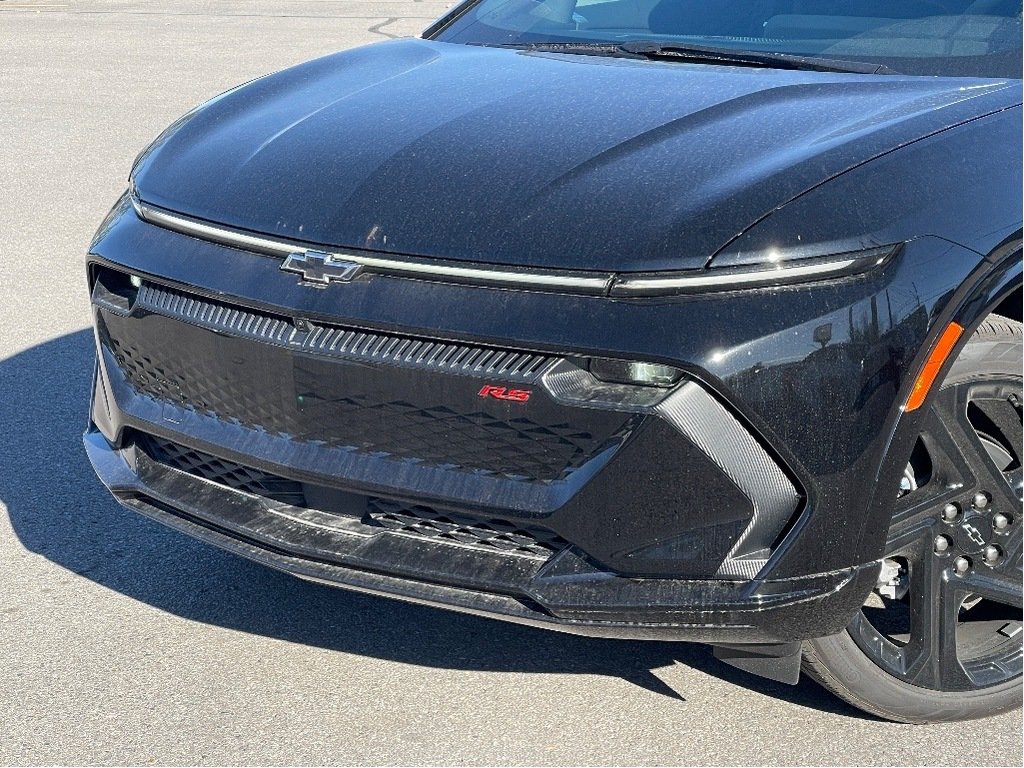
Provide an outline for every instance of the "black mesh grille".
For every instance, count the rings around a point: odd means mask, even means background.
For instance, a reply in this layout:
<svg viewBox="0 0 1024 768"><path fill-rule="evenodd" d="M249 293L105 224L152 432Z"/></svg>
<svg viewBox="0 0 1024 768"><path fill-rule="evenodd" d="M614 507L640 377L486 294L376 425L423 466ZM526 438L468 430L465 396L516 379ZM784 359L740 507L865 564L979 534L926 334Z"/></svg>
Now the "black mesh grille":
<svg viewBox="0 0 1024 768"><path fill-rule="evenodd" d="M428 507L381 499L371 499L368 512L365 520L379 526L404 533L451 542L486 550L547 557L567 546L567 542L549 530L495 519L475 520L443 513Z"/></svg>
<svg viewBox="0 0 1024 768"><path fill-rule="evenodd" d="M602 445L589 433L567 424L542 424L525 417L499 418L483 412L459 412L448 406L423 407L401 400L382 400L368 394L331 400L332 434L343 435L342 439L328 437L325 442L336 445L351 446L366 452L384 452L391 456L417 459L436 466L477 469L511 478L550 481L563 477L586 462Z"/></svg>
<svg viewBox="0 0 1024 768"><path fill-rule="evenodd" d="M322 325L252 310L145 283L130 314L103 311L99 325L100 339L135 392L234 424L297 441L445 470L486 474L510 480L546 483L561 481L608 447L621 444L639 423L635 415L592 409L572 410L536 394L531 403L509 404L477 396L483 382L534 389L541 372L555 359L544 355Z"/></svg>
<svg viewBox="0 0 1024 768"><path fill-rule="evenodd" d="M133 335L134 326L126 325L119 336L109 335L108 343L118 364L128 381L137 392L161 400L166 400L190 409L274 433L298 436L294 415L284 405L276 393L267 391L267 385L257 377L233 376L221 361L195 356L188 347L176 348L150 342Z"/></svg>
<svg viewBox="0 0 1024 768"><path fill-rule="evenodd" d="M497 417L482 411L459 411L447 405L422 405L364 393L324 399L298 392L298 407L258 377L242 376L226 367L222 361L191 355L189 346L156 345L131 337L132 324L129 320L116 336L110 334L107 342L128 382L139 393L245 426L294 439L402 459L414 459L427 465L482 472L512 479L551 482L565 477L605 447L609 441L566 422L540 423L526 417ZM472 406L475 398L468 397L464 404Z"/></svg>
<svg viewBox="0 0 1024 768"><path fill-rule="evenodd" d="M301 483L276 476L195 450L157 437L147 435L139 437L138 444L151 458L165 465L193 475L234 489L258 495L295 506L305 506L305 497Z"/></svg>

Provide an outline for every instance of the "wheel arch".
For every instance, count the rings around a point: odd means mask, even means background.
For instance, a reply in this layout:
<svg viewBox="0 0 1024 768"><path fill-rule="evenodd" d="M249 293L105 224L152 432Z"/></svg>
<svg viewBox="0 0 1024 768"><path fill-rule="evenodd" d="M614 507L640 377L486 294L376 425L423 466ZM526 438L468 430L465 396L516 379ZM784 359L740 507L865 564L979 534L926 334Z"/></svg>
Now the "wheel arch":
<svg viewBox="0 0 1024 768"><path fill-rule="evenodd" d="M904 386L900 402L906 402L909 392L937 341L951 322L955 322L963 328L963 332L935 380L937 386L946 376L953 362L981 323L993 312L1020 321L1024 271L1022 267L1022 236L1019 230L995 248L982 262L969 280L951 295L950 299L935 312L927 338ZM894 488L898 488L899 479L915 446L929 402L927 398L924 406L915 411L901 411L890 433L887 447L876 469L873 492L868 514L872 521L890 520L895 500ZM873 525L864 527L862 539L857 549L868 560L882 555L887 533L886 525Z"/></svg>
<svg viewBox="0 0 1024 768"><path fill-rule="evenodd" d="M1006 299L1002 300L993 310L994 313L1020 322L1024 322L1022 318L1022 301L1024 301L1024 297L1022 297L1022 288L1019 284L1009 295Z"/></svg>
<svg viewBox="0 0 1024 768"><path fill-rule="evenodd" d="M973 285L966 298L952 309L952 319L972 333L985 318L995 313L1022 323L1022 287L1024 283L1024 270L1022 266L1022 254L1024 247L1022 232L1018 230L988 254L984 262L991 266Z"/></svg>

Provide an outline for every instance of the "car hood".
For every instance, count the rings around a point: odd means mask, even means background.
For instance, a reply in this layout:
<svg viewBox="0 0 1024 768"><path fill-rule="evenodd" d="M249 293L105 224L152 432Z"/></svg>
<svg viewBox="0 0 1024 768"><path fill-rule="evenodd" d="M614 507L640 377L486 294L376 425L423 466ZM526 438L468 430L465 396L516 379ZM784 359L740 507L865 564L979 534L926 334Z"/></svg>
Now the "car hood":
<svg viewBox="0 0 1024 768"><path fill-rule="evenodd" d="M147 203L217 223L315 244L455 260L575 270L636 271L699 267L746 228L781 205L842 172L904 144L1005 106L1014 93L1008 82L809 72L657 62L476 47L407 39L339 53L260 79L210 102L167 131L141 158L132 175L139 195Z"/></svg>

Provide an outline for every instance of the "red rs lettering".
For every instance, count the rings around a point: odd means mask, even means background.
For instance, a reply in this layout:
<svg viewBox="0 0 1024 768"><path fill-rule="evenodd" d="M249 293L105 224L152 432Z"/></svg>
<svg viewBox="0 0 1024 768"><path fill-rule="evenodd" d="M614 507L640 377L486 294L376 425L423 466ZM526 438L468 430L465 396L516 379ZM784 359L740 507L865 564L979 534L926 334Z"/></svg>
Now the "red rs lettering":
<svg viewBox="0 0 1024 768"><path fill-rule="evenodd" d="M484 398L489 397L505 401L514 402L527 402L530 398L531 394L531 390L513 389L490 385L484 385L479 392L478 396Z"/></svg>

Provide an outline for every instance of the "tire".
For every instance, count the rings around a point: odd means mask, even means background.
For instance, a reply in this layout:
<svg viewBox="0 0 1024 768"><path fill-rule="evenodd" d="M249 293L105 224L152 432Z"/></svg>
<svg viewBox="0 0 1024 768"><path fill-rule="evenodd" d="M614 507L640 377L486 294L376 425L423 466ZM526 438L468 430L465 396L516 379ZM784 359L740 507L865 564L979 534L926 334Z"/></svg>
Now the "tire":
<svg viewBox="0 0 1024 768"><path fill-rule="evenodd" d="M876 591L844 632L804 643L803 670L827 689L859 709L892 721L915 723L958 721L990 716L1021 706L1020 642L1024 634L1020 627L1020 549L1022 518L1019 498L1020 432L1012 429L1012 412L1019 409L1024 350L1021 323L992 314L972 336L931 399L920 444L930 456L927 467L944 471L958 459L979 482L968 494L983 488L990 501L981 505L941 481L902 491L890 530L886 562L899 567L900 574L885 599ZM1002 446L1013 448L1009 465L975 418L972 424L980 442L963 450L945 451L939 436L959 435L958 447L971 441L946 424L968 422L973 397L1005 418L1006 429L998 430ZM892 622L899 612L908 618L899 633L883 629L885 616ZM987 662L989 667L1005 665L1002 676L976 672ZM998 509L1003 509L1012 522L999 532ZM987 447L990 475L976 469L986 463L978 446ZM991 545L997 545L1004 559L991 565ZM996 490L996 472L1009 482ZM996 433L995 421L981 422L989 432ZM997 661L971 654L991 652ZM984 608L977 620L970 618L979 605ZM948 411L939 406L940 401L955 403ZM1000 581L996 592L989 593L994 580ZM944 537L950 550L940 552ZM999 398L1004 396L1011 407L1007 409ZM954 504L959 517L950 519ZM960 574L965 560L970 569ZM977 594L970 589L985 584ZM991 632L1004 619L1008 623Z"/></svg>

